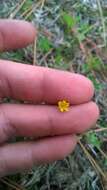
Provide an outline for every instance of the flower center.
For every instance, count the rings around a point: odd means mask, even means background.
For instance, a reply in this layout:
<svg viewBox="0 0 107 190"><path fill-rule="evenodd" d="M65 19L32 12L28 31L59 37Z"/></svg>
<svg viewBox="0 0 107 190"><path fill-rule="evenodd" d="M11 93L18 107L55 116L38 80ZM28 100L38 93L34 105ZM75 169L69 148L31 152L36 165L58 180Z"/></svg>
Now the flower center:
<svg viewBox="0 0 107 190"><path fill-rule="evenodd" d="M70 103L68 101L64 100L60 101L58 101L58 107L60 111L61 112L65 112L69 111Z"/></svg>

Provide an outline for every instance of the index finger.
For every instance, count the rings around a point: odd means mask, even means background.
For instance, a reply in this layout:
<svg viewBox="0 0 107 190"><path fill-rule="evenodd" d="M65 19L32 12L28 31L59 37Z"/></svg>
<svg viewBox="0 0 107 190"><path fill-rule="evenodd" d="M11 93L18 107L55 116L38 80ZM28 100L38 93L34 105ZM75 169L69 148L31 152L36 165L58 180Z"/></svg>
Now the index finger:
<svg viewBox="0 0 107 190"><path fill-rule="evenodd" d="M33 42L36 34L36 31L32 24L28 22L24 21L15 20L9 19L0 19L0 51L12 50L13 49L22 48Z"/></svg>
<svg viewBox="0 0 107 190"><path fill-rule="evenodd" d="M63 100L63 99L67 100L72 104L79 104L87 102L92 98L94 91L93 85L91 81L85 77L81 75L68 72L51 69L48 68L38 67L6 61L2 61L1 59L0 64L0 96L1 98L6 97L10 97L14 99L28 101L39 103L44 102L50 104L56 104L59 100Z"/></svg>

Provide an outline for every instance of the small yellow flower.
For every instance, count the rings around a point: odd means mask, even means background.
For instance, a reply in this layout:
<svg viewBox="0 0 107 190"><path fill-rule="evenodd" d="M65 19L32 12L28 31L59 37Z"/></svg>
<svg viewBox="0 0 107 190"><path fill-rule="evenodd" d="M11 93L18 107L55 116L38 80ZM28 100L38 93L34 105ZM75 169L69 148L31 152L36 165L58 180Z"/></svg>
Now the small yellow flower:
<svg viewBox="0 0 107 190"><path fill-rule="evenodd" d="M60 111L61 112L65 112L69 111L70 103L68 101L64 100L60 101L58 101L58 107Z"/></svg>

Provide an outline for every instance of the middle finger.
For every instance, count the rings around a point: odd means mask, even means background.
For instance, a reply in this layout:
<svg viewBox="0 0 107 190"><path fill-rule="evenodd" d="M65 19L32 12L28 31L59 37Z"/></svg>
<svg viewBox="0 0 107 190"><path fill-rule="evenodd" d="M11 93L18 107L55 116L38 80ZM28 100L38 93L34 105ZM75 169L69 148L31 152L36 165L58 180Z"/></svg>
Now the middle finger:
<svg viewBox="0 0 107 190"><path fill-rule="evenodd" d="M58 110L57 106L39 105L31 105L1 104L0 107L0 123L1 121L0 128L0 138L2 142L6 141L6 140L14 135L15 136L39 137L48 136L58 135L62 135L72 133L79 133L83 132L88 129L93 125L94 125L99 116L99 112L98 108L96 104L92 102L91 102L80 105L78 105L70 107L69 111L67 112L62 113Z"/></svg>

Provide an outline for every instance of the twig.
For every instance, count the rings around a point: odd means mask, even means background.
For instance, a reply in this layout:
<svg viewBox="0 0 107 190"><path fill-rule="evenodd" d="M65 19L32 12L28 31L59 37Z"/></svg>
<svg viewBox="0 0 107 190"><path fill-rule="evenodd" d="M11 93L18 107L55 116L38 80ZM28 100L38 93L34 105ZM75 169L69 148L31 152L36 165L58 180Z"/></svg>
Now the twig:
<svg viewBox="0 0 107 190"><path fill-rule="evenodd" d="M78 40L80 49L85 56L85 54L86 52L84 44L80 39L78 32L76 28L73 28L71 31L73 32L77 39Z"/></svg>
<svg viewBox="0 0 107 190"><path fill-rule="evenodd" d="M42 9L44 5L46 0L42 0L41 9Z"/></svg>
<svg viewBox="0 0 107 190"><path fill-rule="evenodd" d="M49 55L50 55L53 50L53 48L51 48L49 52L46 53L43 57L40 62L40 64L44 61L45 61L48 56Z"/></svg>
<svg viewBox="0 0 107 190"><path fill-rule="evenodd" d="M6 178L1 178L0 181L10 187L15 190L27 190L25 188L21 187L19 187L21 186L13 182L9 179L5 177Z"/></svg>
<svg viewBox="0 0 107 190"><path fill-rule="evenodd" d="M18 4L16 10L15 8L15 12L14 10L10 15L9 18L13 19L22 7L26 1L27 0L23 0L22 2Z"/></svg>
<svg viewBox="0 0 107 190"><path fill-rule="evenodd" d="M36 58L36 49L37 39L37 35L35 38L33 51L33 65L36 65L36 61L37 63Z"/></svg>
<svg viewBox="0 0 107 190"><path fill-rule="evenodd" d="M102 148L97 147L97 148L101 154L102 154L105 159L107 159L107 155L105 154L103 150L100 149Z"/></svg>
<svg viewBox="0 0 107 190"><path fill-rule="evenodd" d="M93 158L84 146L81 142L80 139L78 142L81 147L82 148L84 152L87 156L90 162L94 168L97 173L99 172L100 174L104 179L105 180L107 181L106 175L104 173L100 167Z"/></svg>
<svg viewBox="0 0 107 190"><path fill-rule="evenodd" d="M21 18L26 16L26 14L27 14L32 10L32 6L29 7L29 8L24 11L21 15Z"/></svg>
<svg viewBox="0 0 107 190"><path fill-rule="evenodd" d="M95 132L102 132L107 131L107 128L102 128L93 130Z"/></svg>
<svg viewBox="0 0 107 190"><path fill-rule="evenodd" d="M104 19L103 12L100 0L97 0L97 2L100 14L102 23L103 31L103 35L105 47L107 45L106 36L106 30L105 23Z"/></svg>
<svg viewBox="0 0 107 190"><path fill-rule="evenodd" d="M25 15L25 20L27 20L32 14L34 10L38 8L41 3L41 1L39 1L33 8L32 7L26 16Z"/></svg>

